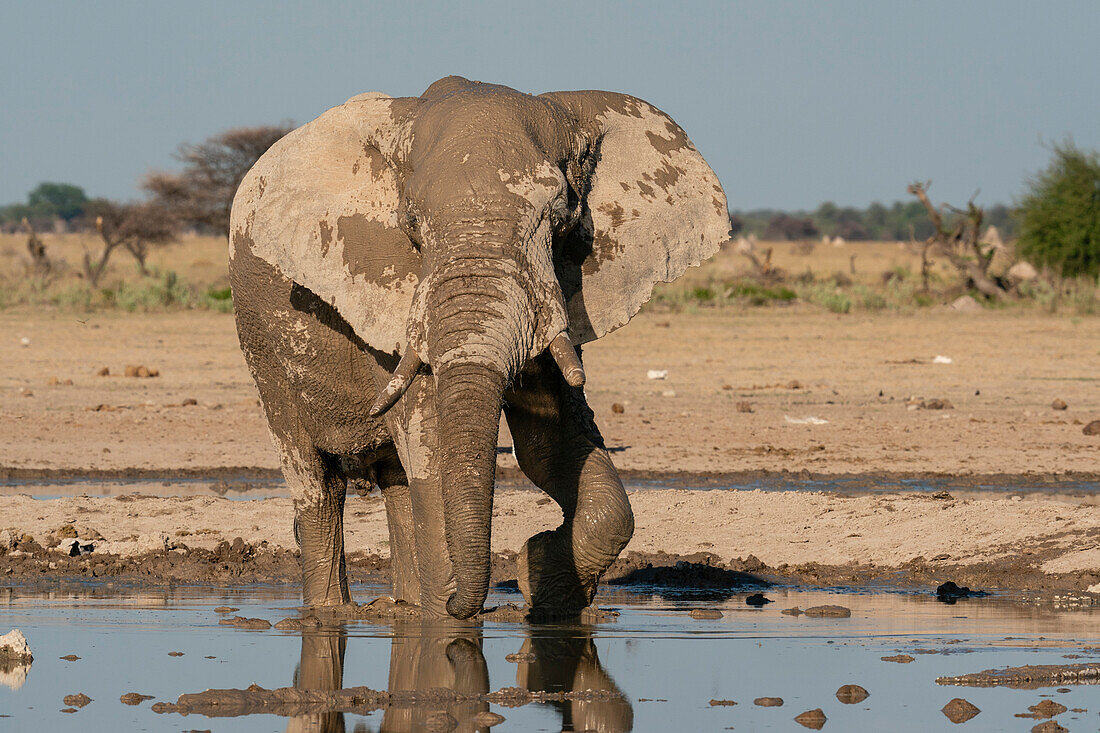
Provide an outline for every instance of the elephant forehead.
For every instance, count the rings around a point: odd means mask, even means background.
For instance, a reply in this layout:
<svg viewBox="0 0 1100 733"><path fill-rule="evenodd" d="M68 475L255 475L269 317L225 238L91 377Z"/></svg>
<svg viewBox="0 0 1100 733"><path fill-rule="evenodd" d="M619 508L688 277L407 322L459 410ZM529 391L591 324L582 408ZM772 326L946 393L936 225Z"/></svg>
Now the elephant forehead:
<svg viewBox="0 0 1100 733"><path fill-rule="evenodd" d="M498 175L507 190L523 199L535 209L541 209L558 193L562 190L565 182L564 177L560 170L544 160L532 167L510 170L499 168Z"/></svg>

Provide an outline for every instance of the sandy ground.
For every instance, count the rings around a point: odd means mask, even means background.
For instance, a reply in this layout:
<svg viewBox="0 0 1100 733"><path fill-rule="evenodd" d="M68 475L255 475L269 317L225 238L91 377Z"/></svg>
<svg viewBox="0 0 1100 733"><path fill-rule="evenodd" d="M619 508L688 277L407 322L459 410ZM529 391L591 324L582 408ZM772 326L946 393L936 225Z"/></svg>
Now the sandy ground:
<svg viewBox="0 0 1100 733"><path fill-rule="evenodd" d="M1071 318L1008 309L969 315L933 309L914 315L833 315L805 308L642 313L630 326L585 349L588 396L616 463L628 477L687 477L690 480L769 474L782 487L785 471L819 476L923 476L1094 479L1100 474L1100 437L1084 436L1082 425L1100 417L1100 318ZM269 476L278 470L254 389L237 346L232 316L198 311L146 315L51 313L18 309L0 312L0 476L82 475L89 472L178 475L240 469ZM1064 574L1060 587L1083 590L1100 582L1100 506L1048 498L1014 500L1008 495L944 500L915 495L846 497L805 491L722 491L643 490L633 493L638 528L629 550L678 554L709 553L726 562L754 555L772 568L807 564L917 569L932 583L940 568L955 568L959 578L1030 588L1037 574ZM88 497L55 501L0 496L0 526L41 538L70 521L94 528L107 539L97 551L129 555L181 542L195 548L238 537L290 549L291 507L286 499L239 502L201 496L127 501ZM494 549L516 551L531 533L557 524L557 510L536 493L502 489L496 506ZM348 550L387 555L384 517L377 500L349 501ZM952 409L913 409L909 397L950 400ZM156 378L121 377L127 365L144 365L160 371ZM964 567L998 567L997 573L966 576ZM666 379L649 379L647 370L668 370ZM839 570L817 580L841 582ZM515 467L507 452L499 460L504 468ZM1066 410L1053 409L1056 398L1069 404Z"/></svg>
<svg viewBox="0 0 1100 733"><path fill-rule="evenodd" d="M703 310L691 313L644 313L618 332L585 348L589 400L618 467L637 475L806 471L816 474L1100 474L1100 438L1083 435L1081 426L1100 417L1100 318L1074 318L1013 310L967 314L932 309L913 315L832 315L800 306L795 309ZM193 471L224 467L278 468L255 393L239 350L231 316L200 311L142 315L115 313L74 314L9 309L0 313L0 472L11 469ZM949 400L953 410L910 409L909 397ZM121 377L127 364L158 368L160 376L148 379ZM668 371L665 380L648 379L648 370ZM1056 397L1070 406L1063 412L1050 408ZM823 420L822 424L798 424L808 418ZM105 366L112 375L95 376Z"/></svg>

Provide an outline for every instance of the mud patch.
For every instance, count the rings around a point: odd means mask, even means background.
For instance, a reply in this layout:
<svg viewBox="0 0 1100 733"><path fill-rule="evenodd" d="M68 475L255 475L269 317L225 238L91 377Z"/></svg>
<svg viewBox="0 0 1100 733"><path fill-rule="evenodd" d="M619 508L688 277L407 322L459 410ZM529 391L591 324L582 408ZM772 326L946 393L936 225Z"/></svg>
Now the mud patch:
<svg viewBox="0 0 1100 733"><path fill-rule="evenodd" d="M211 689L200 693L182 694L175 703L159 702L151 707L157 713L199 714L208 717L232 717L262 713L289 717L334 712L363 714L389 707L427 706L436 707L472 702L485 702L506 707L518 707L534 703L559 703L571 701L592 701L622 699L622 695L618 690L591 689L557 692L533 691L517 687L508 687L486 693L466 693L446 688L382 691L363 686L328 691L324 690L291 688L266 689L257 685L252 685L246 689Z"/></svg>

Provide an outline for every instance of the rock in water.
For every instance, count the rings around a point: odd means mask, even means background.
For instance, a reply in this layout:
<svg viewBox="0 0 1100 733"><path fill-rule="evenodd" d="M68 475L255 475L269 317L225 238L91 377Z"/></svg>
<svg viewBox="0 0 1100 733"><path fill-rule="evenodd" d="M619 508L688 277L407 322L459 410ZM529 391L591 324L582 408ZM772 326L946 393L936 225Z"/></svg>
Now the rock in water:
<svg viewBox="0 0 1100 733"><path fill-rule="evenodd" d="M1052 718L1065 712L1069 709L1066 706L1049 699L1045 699L1035 705L1028 707L1029 711L1038 717L1043 718Z"/></svg>
<svg viewBox="0 0 1100 733"><path fill-rule="evenodd" d="M822 617L845 618L852 616L849 608L837 605L823 605L808 608L804 611L805 615L812 617Z"/></svg>
<svg viewBox="0 0 1100 733"><path fill-rule="evenodd" d="M474 716L474 722L479 727L491 727L499 724L505 722L505 717L491 711L481 711Z"/></svg>
<svg viewBox="0 0 1100 733"><path fill-rule="evenodd" d="M839 688L836 694L837 699L844 704L856 704L866 699L869 695L866 689L859 685L852 684L848 684Z"/></svg>
<svg viewBox="0 0 1100 733"><path fill-rule="evenodd" d="M1053 720L1048 720L1035 726L1031 729L1031 733L1069 733L1068 729L1062 726Z"/></svg>
<svg viewBox="0 0 1100 733"><path fill-rule="evenodd" d="M958 599L984 596L989 594L983 591L974 591L965 586L958 586L954 581L948 581L938 586L936 591L937 599L944 602L951 603Z"/></svg>
<svg viewBox="0 0 1100 733"><path fill-rule="evenodd" d="M130 692L120 696L120 702L124 704L133 706L141 704L145 700L153 699L153 696L145 695L135 692Z"/></svg>
<svg viewBox="0 0 1100 733"><path fill-rule="evenodd" d="M822 729L827 719L822 710L819 708L804 712L795 717L794 720L804 727L811 729L818 730Z"/></svg>
<svg viewBox="0 0 1100 733"><path fill-rule="evenodd" d="M0 661L14 662L20 664L29 664L34 660L26 639L20 630L15 629L0 637Z"/></svg>
<svg viewBox="0 0 1100 733"><path fill-rule="evenodd" d="M82 708L90 703L93 700L84 693L79 693L75 694L67 695L63 698L63 703L68 706L79 708Z"/></svg>
<svg viewBox="0 0 1100 733"><path fill-rule="evenodd" d="M724 615L719 609L692 609L689 614L691 618L700 620L717 619L722 619Z"/></svg>
<svg viewBox="0 0 1100 733"><path fill-rule="evenodd" d="M779 697L761 697L755 699L753 704L757 706L766 707L775 707L782 706L784 703L783 699Z"/></svg>
<svg viewBox="0 0 1100 733"><path fill-rule="evenodd" d="M755 607L761 607L772 601L764 596L763 594L757 593L751 595L746 598L746 604Z"/></svg>
<svg viewBox="0 0 1100 733"><path fill-rule="evenodd" d="M955 724L961 724L971 719L982 711L967 700L960 698L955 698L948 702L941 710L944 715Z"/></svg>

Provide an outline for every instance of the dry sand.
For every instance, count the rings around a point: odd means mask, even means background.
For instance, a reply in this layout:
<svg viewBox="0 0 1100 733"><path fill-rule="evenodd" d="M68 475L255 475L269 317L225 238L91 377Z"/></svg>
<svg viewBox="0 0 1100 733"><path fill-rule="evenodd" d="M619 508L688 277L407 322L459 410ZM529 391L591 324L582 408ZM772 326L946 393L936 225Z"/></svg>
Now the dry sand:
<svg viewBox="0 0 1100 733"><path fill-rule="evenodd" d="M589 400L618 467L633 474L725 474L757 471L847 474L1055 475L1100 473L1100 437L1083 436L1082 425L1100 417L1100 319L1057 317L1017 310L968 314L932 310L913 315L834 315L800 309L721 310L692 313L643 313L626 327L585 349ZM0 423L9 427L0 446L0 469L200 471L220 467L278 468L255 393L238 348L231 316L201 311L143 315L100 313L81 315L8 310L0 313ZM907 409L909 397L948 399L954 410ZM147 380L120 376L130 364L157 368L161 376ZM669 371L665 380L647 379L648 370ZM810 417L828 421L823 424L791 424ZM1054 399L1065 400L1069 410L1052 410ZM952 359L950 364L933 363L937 355ZM51 376L74 384L49 385ZM95 376L106 365L112 376ZM743 401L753 412L737 411Z"/></svg>

